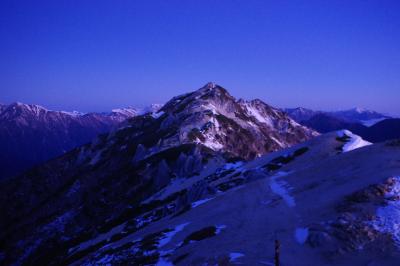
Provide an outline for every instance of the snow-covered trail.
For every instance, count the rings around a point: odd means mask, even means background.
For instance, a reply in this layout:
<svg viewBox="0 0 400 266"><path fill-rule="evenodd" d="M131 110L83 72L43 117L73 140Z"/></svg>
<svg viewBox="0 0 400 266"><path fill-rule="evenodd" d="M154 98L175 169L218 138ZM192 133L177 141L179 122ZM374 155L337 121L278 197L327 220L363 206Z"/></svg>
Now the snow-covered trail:
<svg viewBox="0 0 400 266"><path fill-rule="evenodd" d="M278 172L270 178L269 183L269 185L272 191L273 192L282 198L289 207L295 207L296 203L294 197L290 194L290 190L292 189L287 182L281 179L281 177L288 175L290 173L282 171Z"/></svg>
<svg viewBox="0 0 400 266"><path fill-rule="evenodd" d="M289 193L293 188L289 185L290 184L281 178L288 175L291 173L287 172L280 171L271 177L269 181L269 185L272 191L273 192L281 197L285 202L288 207L293 208L296 206L296 202L294 196ZM298 225L302 221L301 217L295 209L293 209L293 214L295 215L298 224L297 224L294 230L294 238L298 244L303 245L307 241L308 235L308 227L301 227Z"/></svg>

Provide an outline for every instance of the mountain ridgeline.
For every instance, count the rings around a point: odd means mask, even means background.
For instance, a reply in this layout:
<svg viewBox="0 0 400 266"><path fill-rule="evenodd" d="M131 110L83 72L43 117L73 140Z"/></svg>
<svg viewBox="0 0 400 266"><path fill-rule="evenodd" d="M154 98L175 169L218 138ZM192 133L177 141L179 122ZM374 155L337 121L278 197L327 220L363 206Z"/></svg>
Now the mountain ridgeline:
<svg viewBox="0 0 400 266"><path fill-rule="evenodd" d="M63 263L72 263L80 260L87 253L86 249L71 251L82 243L98 236L116 226L129 225L129 232L137 231L154 221L175 213L183 212L189 203L216 189L208 186L204 174L211 174L222 165L251 160L268 153L289 147L317 136L316 132L300 125L278 109L272 107L259 100L248 101L235 99L223 87L209 83L199 90L173 98L158 111L132 117L121 126L106 134L98 136L93 142L86 144L14 178L2 181L0 188L0 211L2 215L0 222L0 233L2 257L4 263L21 263L41 265ZM168 207L162 202L144 203L157 193L162 193L169 185L185 181L197 183L194 188L170 195L168 202L174 202Z"/></svg>
<svg viewBox="0 0 400 266"><path fill-rule="evenodd" d="M355 108L347 110L326 112L328 111L316 111L306 108L299 107L295 108L287 108L283 110L288 113L292 118L298 122L306 121L317 115L326 115L337 119L347 123L359 123L363 124L367 126L380 121L391 118L390 116L373 111L365 109L359 108Z"/></svg>
<svg viewBox="0 0 400 266"><path fill-rule="evenodd" d="M118 127L123 121L139 114L139 110L132 108L116 109L109 113L91 113L85 114L74 112L52 111L40 106L20 103L15 103L8 105L0 105L0 179L14 176L34 166L61 155L77 147L93 140L97 135L108 132L114 128ZM144 111L152 111L151 108Z"/></svg>

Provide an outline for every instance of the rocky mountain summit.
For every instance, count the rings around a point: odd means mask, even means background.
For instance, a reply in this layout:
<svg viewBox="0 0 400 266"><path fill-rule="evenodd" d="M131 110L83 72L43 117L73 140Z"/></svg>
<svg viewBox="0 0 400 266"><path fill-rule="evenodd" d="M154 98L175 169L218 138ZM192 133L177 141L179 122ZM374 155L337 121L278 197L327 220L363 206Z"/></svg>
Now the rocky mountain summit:
<svg viewBox="0 0 400 266"><path fill-rule="evenodd" d="M105 244L101 236L114 227L125 228L126 233L135 232L158 220L185 212L190 204L210 193L229 188L241 182L236 180L222 185L218 188L208 185L214 178L218 178L225 170L268 153L300 143L318 135L313 131L296 123L283 112L268 105L259 100L248 101L235 99L221 86L210 83L199 90L173 98L158 111L133 117L122 126L98 137L93 141L31 170L18 177L0 183L0 211L3 215L0 220L1 258L4 263L48 264L74 263L83 258L88 252L87 248L95 250ZM170 194L167 199L151 200L182 183L194 185L186 190Z"/></svg>
<svg viewBox="0 0 400 266"><path fill-rule="evenodd" d="M316 133L298 124L278 109L272 107L259 100L246 101L241 99L236 101L225 89L210 82L206 86L194 92L175 97L164 105L160 110L159 115L163 115L163 121L161 125L161 130L176 125L180 127L174 136L163 141L173 145L177 143L199 143L215 151L225 152L247 159L251 159L262 154L284 148L317 135Z"/></svg>

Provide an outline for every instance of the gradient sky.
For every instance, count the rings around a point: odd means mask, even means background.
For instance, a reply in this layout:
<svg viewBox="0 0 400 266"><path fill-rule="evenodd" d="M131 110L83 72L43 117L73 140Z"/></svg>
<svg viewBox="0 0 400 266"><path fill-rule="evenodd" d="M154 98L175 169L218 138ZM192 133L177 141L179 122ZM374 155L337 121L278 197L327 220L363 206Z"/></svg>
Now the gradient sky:
<svg viewBox="0 0 400 266"><path fill-rule="evenodd" d="M10 103L16 101L40 104L52 109L88 111L105 111L115 107L136 106L165 102L173 96L199 88L209 81L213 81L228 89L233 96L248 99L259 98L272 105L280 107L292 107L301 106L315 109L334 110L358 106L384 112L400 115L400 1L311 0L295 1L233 1L196 1L152 0L134 1L79 1L25 1L1 0L0 8L0 103Z"/></svg>

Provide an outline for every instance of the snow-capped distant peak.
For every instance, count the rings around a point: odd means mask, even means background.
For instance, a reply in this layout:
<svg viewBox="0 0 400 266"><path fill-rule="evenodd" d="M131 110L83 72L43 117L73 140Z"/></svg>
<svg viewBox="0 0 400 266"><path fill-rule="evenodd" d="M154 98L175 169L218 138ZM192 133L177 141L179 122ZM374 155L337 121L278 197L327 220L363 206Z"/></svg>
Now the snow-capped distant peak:
<svg viewBox="0 0 400 266"><path fill-rule="evenodd" d="M60 113L61 113L75 117L81 116L85 114L86 113L84 113L77 111L73 110L75 111L60 111Z"/></svg>
<svg viewBox="0 0 400 266"><path fill-rule="evenodd" d="M22 110L26 113L29 113L37 116L42 112L48 112L49 110L43 107L43 106L31 104L25 104L20 102L16 102L11 104L5 109L6 109L14 111L17 110Z"/></svg>
<svg viewBox="0 0 400 266"><path fill-rule="evenodd" d="M358 113L368 112L369 111L365 109L360 107L357 107L352 110Z"/></svg>
<svg viewBox="0 0 400 266"><path fill-rule="evenodd" d="M151 105L141 108L138 109L137 112L138 115L142 115L148 113L155 113L157 112L162 108L163 104L151 104Z"/></svg>
<svg viewBox="0 0 400 266"><path fill-rule="evenodd" d="M137 114L137 110L135 108L129 107L127 108L120 108L112 109L112 113L116 113L128 116L133 116Z"/></svg>

